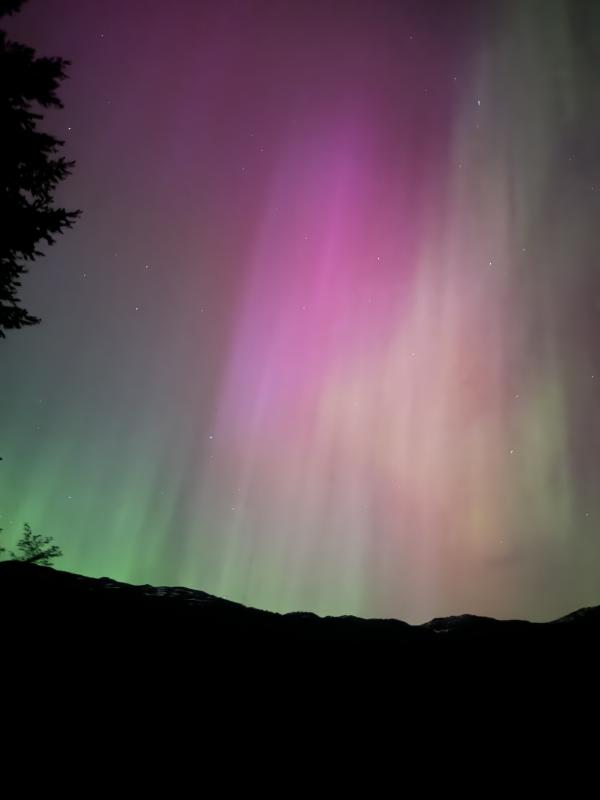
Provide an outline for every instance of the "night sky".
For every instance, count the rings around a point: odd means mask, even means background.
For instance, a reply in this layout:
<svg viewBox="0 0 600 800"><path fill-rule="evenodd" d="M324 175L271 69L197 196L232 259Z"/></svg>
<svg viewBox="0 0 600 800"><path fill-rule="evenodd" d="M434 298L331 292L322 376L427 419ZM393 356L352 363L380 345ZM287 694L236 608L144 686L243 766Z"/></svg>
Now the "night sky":
<svg viewBox="0 0 600 800"><path fill-rule="evenodd" d="M21 296L27 309L44 321L0 340L0 525L14 541L25 521L63 548L59 568L135 582L187 585L262 608L399 617L412 622L463 612L546 620L600 599L600 2L568 0L30 0L21 13L2 22L12 38L73 62L60 94L66 108L45 114L46 128L66 140L65 155L78 163L57 199L84 214L31 269Z"/></svg>

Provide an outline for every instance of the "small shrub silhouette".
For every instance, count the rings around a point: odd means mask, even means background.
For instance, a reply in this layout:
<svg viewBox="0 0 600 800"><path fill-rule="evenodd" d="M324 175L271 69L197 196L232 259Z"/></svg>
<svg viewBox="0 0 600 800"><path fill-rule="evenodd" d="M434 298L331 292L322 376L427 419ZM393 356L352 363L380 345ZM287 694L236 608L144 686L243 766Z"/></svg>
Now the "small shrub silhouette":
<svg viewBox="0 0 600 800"><path fill-rule="evenodd" d="M40 534L34 534L29 524L25 523L23 535L16 545L18 553L11 552L11 557L15 560L30 563L34 563L45 566L52 566L53 560L62 556L62 552L58 546L51 543L53 537L45 537Z"/></svg>

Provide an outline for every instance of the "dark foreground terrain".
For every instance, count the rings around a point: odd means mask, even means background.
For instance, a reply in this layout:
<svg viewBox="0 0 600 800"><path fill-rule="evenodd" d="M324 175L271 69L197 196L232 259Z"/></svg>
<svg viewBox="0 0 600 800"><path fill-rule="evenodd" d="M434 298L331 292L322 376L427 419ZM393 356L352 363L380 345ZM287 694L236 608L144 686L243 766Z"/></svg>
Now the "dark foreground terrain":
<svg viewBox="0 0 600 800"><path fill-rule="evenodd" d="M49 568L14 561L0 563L0 598L5 644L8 638L51 643L53 647L92 646L104 651L111 648L156 649L165 645L182 650L215 654L221 648L243 648L245 653L257 653L262 648L301 648L304 652L312 646L343 645L377 647L402 651L402 653L499 650L506 653L549 648L561 653L579 648L595 649L600 640L600 607L582 609L552 622L537 623L515 620L503 621L470 615L434 619L417 627L394 619L365 619L354 617L320 617L311 613L278 614L251 608L195 590L178 587L135 586L105 578L95 579Z"/></svg>

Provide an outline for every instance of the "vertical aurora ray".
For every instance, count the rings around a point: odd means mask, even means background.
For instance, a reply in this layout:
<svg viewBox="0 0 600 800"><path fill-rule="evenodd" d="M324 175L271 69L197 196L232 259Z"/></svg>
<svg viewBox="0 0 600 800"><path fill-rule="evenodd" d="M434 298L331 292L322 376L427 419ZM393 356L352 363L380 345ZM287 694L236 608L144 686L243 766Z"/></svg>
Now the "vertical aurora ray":
<svg viewBox="0 0 600 800"><path fill-rule="evenodd" d="M14 338L5 372L22 391L2 397L3 418L13 422L4 438L0 503L4 519L28 521L61 541L67 568L142 581L185 583L268 609L397 616L412 621L462 611L543 619L599 600L600 538L599 314L600 290L596 228L600 210L600 106L591 77L600 60L596 29L600 16L593 4L535 0L516 4L430 3L354 3L288 4L286 13L276 13L277 3L207 4L197 19L186 4L167 22L180 51L163 51L151 16L144 32L157 63L138 51L132 79L176 61L178 82L159 88L167 108L146 146L151 154L130 167L147 192L101 254L123 253L97 279L95 300L111 310L111 320L77 313L40 346L37 330ZM141 290L140 272L123 272L122 263L153 263ZM68 259L81 260L89 230L84 228ZM140 293L147 318L126 309ZM174 228L152 229L159 210ZM92 226L106 219L91 198ZM70 364L56 379L49 364ZM135 112L125 107L126 126L134 125Z"/></svg>

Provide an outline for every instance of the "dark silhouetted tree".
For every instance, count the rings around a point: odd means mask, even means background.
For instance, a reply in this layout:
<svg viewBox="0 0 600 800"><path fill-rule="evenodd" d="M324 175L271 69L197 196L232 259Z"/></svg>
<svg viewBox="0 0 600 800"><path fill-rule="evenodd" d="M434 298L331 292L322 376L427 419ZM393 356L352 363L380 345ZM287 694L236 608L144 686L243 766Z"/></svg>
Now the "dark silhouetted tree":
<svg viewBox="0 0 600 800"><path fill-rule="evenodd" d="M29 525L25 522L23 535L16 546L19 553L11 552L11 557L15 560L30 563L34 563L46 566L52 566L52 560L62 556L62 552L58 546L52 544L52 537L45 537L39 534L34 534Z"/></svg>
<svg viewBox="0 0 600 800"><path fill-rule="evenodd" d="M74 163L57 154L64 142L49 134L38 130L38 123L43 119L42 110L53 107L62 108L57 92L69 62L61 58L37 58L34 50L24 45L8 40L4 31L0 31L0 337L5 337L5 331L35 324L41 321L21 306L18 294L21 284L20 277L26 273L29 262L42 255L39 247L44 241L48 246L54 243L56 235L71 227L80 212L54 206L53 195L57 187L70 173ZM17 12L25 0L0 0L0 17Z"/></svg>

